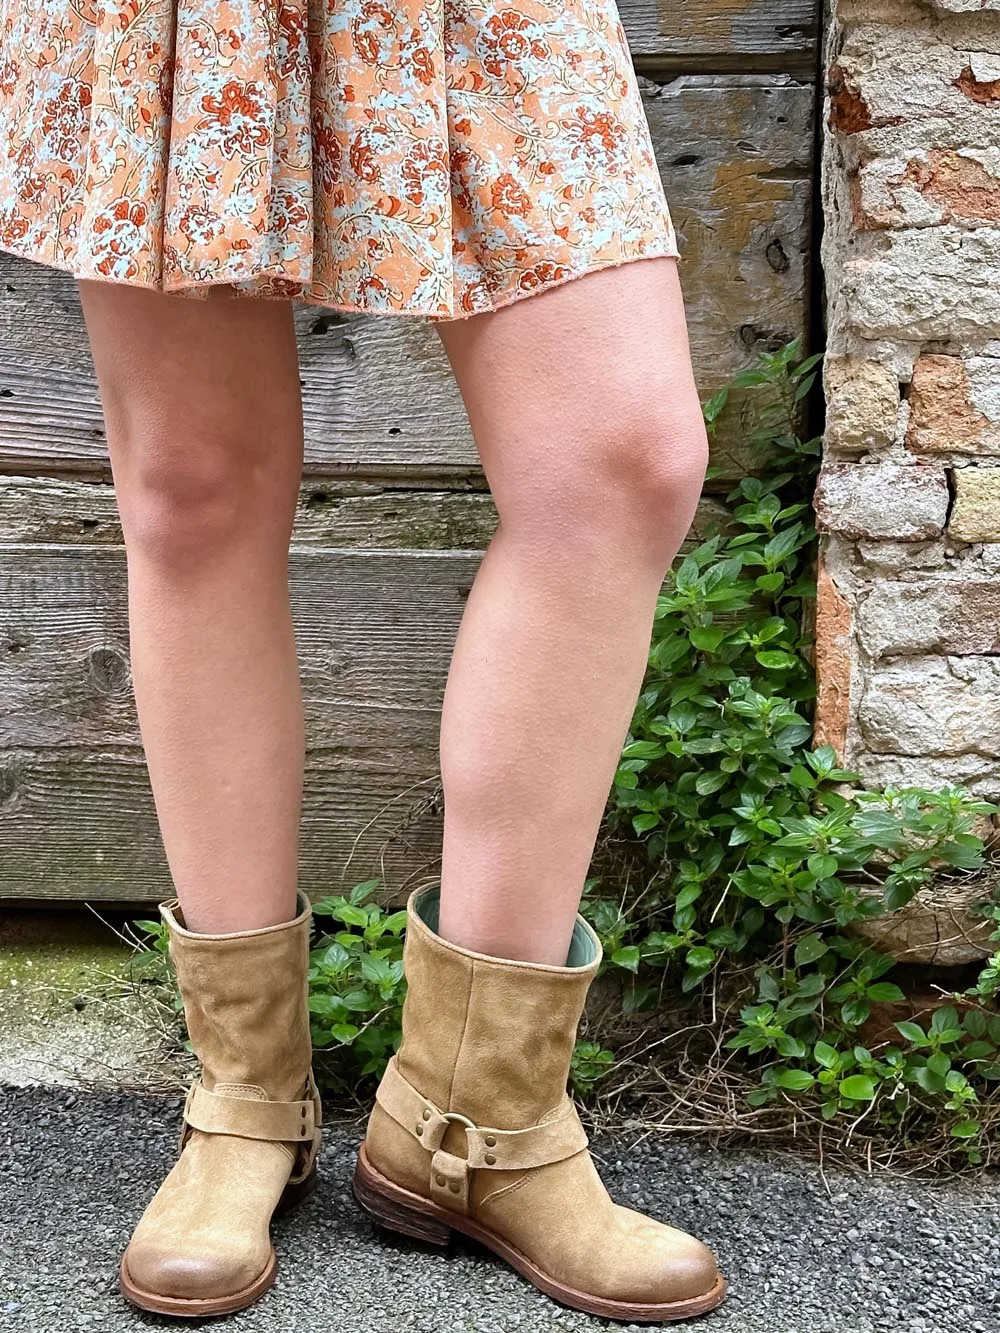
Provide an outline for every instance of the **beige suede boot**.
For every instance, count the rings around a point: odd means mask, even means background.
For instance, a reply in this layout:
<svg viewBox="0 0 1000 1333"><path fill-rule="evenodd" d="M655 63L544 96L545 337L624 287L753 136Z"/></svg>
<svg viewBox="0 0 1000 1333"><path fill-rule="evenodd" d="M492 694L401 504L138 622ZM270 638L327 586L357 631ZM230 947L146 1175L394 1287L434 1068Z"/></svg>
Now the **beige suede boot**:
<svg viewBox="0 0 1000 1333"><path fill-rule="evenodd" d="M454 946L436 935L439 893L430 889L410 897L405 955L408 992L404 1007L402 1044L382 1080L355 1173L354 1190L361 1205L380 1225L437 1244L446 1244L453 1229L471 1237L501 1256L537 1287L564 1304L598 1316L631 1322L667 1322L705 1313L723 1301L727 1288L711 1252L694 1238L611 1202L587 1150L587 1138L566 1089L577 1025L602 952L598 938L583 919L578 917L567 966L558 967L500 960Z"/></svg>
<svg viewBox="0 0 1000 1333"><path fill-rule="evenodd" d="M278 1263L268 1234L271 1214L306 1197L314 1183L321 1122L320 1101L312 1074L307 989L311 907L300 894L298 916L287 924L235 934L199 935L185 929L175 901L161 906L193 1048L202 1063L202 1078L191 1087L185 1104L180 1156L143 1215L120 1263L120 1284L125 1297L143 1309L176 1316L199 1317L228 1313L250 1305L273 1284Z"/></svg>

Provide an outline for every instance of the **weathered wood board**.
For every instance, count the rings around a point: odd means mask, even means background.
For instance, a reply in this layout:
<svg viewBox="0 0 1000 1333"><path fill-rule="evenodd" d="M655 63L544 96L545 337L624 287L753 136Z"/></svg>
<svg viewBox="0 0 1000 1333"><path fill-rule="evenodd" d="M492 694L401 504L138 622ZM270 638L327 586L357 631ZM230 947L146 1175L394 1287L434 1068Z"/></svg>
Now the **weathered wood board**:
<svg viewBox="0 0 1000 1333"><path fill-rule="evenodd" d="M811 200L813 87L784 76L681 77L666 86L644 83L645 104L683 253L682 268L698 385L705 398L754 357L756 350L803 332L807 322L809 223ZM479 471L467 419L435 334L426 322L402 317L365 318L301 307L297 316L307 435L307 469L310 473L459 478ZM102 417L73 282L51 270L0 256L0 469L42 472L107 472ZM735 477L749 466L738 415L717 441L716 461ZM599 326L583 335L600 337Z"/></svg>
<svg viewBox="0 0 1000 1333"><path fill-rule="evenodd" d="M690 70L710 63L715 70L722 65L747 69L811 70L815 59L820 20L818 0L619 0L618 7L633 55L642 68L647 58L655 58L658 66L668 68L678 65Z"/></svg>
<svg viewBox="0 0 1000 1333"><path fill-rule="evenodd" d="M78 902L151 903L173 892L159 836L146 768L136 748L109 748L76 750L59 748L0 753L0 902ZM310 749L303 809L300 884L311 896L338 890L380 873L398 893L407 878L432 865L440 842L440 806L435 778L427 776L426 752L400 750L375 763L344 753Z"/></svg>
<svg viewBox="0 0 1000 1333"><path fill-rule="evenodd" d="M496 510L489 492L430 489L339 479L312 479L305 480L300 489L292 537L293 547L484 551L497 525ZM121 545L122 535L115 496L111 484L66 478L0 476L0 546L66 544L90 546ZM719 501L706 495L700 503L684 548L718 530L727 513ZM0 603L0 627L5 621Z"/></svg>

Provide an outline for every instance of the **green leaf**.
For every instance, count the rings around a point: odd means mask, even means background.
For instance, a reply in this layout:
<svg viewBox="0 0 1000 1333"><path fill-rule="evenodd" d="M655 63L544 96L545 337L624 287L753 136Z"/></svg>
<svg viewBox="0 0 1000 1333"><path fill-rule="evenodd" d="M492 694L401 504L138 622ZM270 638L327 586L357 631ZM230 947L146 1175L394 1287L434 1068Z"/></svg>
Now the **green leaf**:
<svg viewBox="0 0 1000 1333"><path fill-rule="evenodd" d="M349 900L352 905L360 905L368 901L381 886L381 879L373 878L357 884L351 891Z"/></svg>
<svg viewBox="0 0 1000 1333"><path fill-rule="evenodd" d="M927 1039L923 1029L917 1023L909 1021L895 1023L895 1027L905 1039L915 1045L920 1046L926 1045Z"/></svg>
<svg viewBox="0 0 1000 1333"><path fill-rule="evenodd" d="M686 885L680 890L675 900L675 908L680 909L691 905L697 901L701 895L702 889L700 884L695 883Z"/></svg>
<svg viewBox="0 0 1000 1333"><path fill-rule="evenodd" d="M839 868L839 864L836 857L828 854L813 854L807 858L808 870L819 879L825 879L835 876Z"/></svg>
<svg viewBox="0 0 1000 1333"><path fill-rule="evenodd" d="M665 752L663 744L658 741L638 740L626 745L622 753L622 759L653 759L662 757Z"/></svg>
<svg viewBox="0 0 1000 1333"><path fill-rule="evenodd" d="M818 1040L813 1049L814 1058L824 1069L835 1069L839 1063L839 1055L835 1048L824 1042Z"/></svg>
<svg viewBox="0 0 1000 1333"><path fill-rule="evenodd" d="M979 1121L969 1119L962 1121L952 1126L950 1133L952 1137L963 1139L968 1139L977 1136L981 1129L981 1125Z"/></svg>
<svg viewBox="0 0 1000 1333"><path fill-rule="evenodd" d="M385 917L382 923L382 927L385 933L398 935L406 928L407 922L407 913L405 909L400 910Z"/></svg>
<svg viewBox="0 0 1000 1333"><path fill-rule="evenodd" d="M656 811L646 812L635 815L632 820L632 825L634 830L637 835L641 835L661 825L663 821L662 816Z"/></svg>
<svg viewBox="0 0 1000 1333"><path fill-rule="evenodd" d="M700 651L714 653L722 643L730 631L726 626L711 626L692 629L689 635L690 641L694 647Z"/></svg>
<svg viewBox="0 0 1000 1333"><path fill-rule="evenodd" d="M728 775L724 772L714 771L716 772L704 772L698 775L695 785L696 790L700 796L710 794L718 790L728 782Z"/></svg>
<svg viewBox="0 0 1000 1333"><path fill-rule="evenodd" d="M935 1011L932 1017L930 1032L940 1037L942 1033L960 1028L957 1011L953 1006L945 1005Z"/></svg>
<svg viewBox="0 0 1000 1333"><path fill-rule="evenodd" d="M760 650L754 655L759 664L769 670L789 670L802 665L801 659L787 652L779 650Z"/></svg>
<svg viewBox="0 0 1000 1333"><path fill-rule="evenodd" d="M858 1075L853 1075L841 1080L839 1084L839 1091L842 1096L850 1100L859 1101L871 1101L875 1095L875 1087L872 1079L866 1076Z"/></svg>
<svg viewBox="0 0 1000 1333"><path fill-rule="evenodd" d="M884 1003L902 1002L906 999L905 994L899 986L888 982L877 982L867 987L866 993L867 997L871 1002Z"/></svg>
<svg viewBox="0 0 1000 1333"><path fill-rule="evenodd" d="M331 914L346 925L357 927L364 929L368 924L368 911L361 907L345 903L334 910Z"/></svg>
<svg viewBox="0 0 1000 1333"><path fill-rule="evenodd" d="M828 952L829 945L816 933L811 933L802 937L798 942L795 949L794 959L797 966L804 966L815 962Z"/></svg>
<svg viewBox="0 0 1000 1333"><path fill-rule="evenodd" d="M857 1027L865 1023L870 1015L870 1006L864 1001L856 997L852 997L843 1003L841 1010L841 1018L845 1025Z"/></svg>
<svg viewBox="0 0 1000 1333"><path fill-rule="evenodd" d="M638 946L631 945L620 948L613 952L611 959L613 964L633 973L637 973L640 962L640 950Z"/></svg>
<svg viewBox="0 0 1000 1333"><path fill-rule="evenodd" d="M813 1086L816 1078L806 1070L790 1069L776 1073L772 1081L774 1085L785 1090L797 1092L804 1091Z"/></svg>

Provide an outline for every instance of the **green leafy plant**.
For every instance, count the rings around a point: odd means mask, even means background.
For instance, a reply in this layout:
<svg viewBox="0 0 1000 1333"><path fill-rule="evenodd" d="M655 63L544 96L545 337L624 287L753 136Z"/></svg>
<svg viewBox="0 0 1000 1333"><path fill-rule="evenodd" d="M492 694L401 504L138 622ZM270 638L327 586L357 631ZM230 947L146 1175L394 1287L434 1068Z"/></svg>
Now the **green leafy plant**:
<svg viewBox="0 0 1000 1333"><path fill-rule="evenodd" d="M380 1076L399 1042L402 1006L405 993L402 958L406 911L387 912L374 898L381 881L369 880L355 886L348 896L324 897L313 904L313 913L320 923L329 918L334 928L321 933L311 952L309 975L311 1025L314 1049L325 1054L317 1062L328 1083L352 1091L369 1079Z"/></svg>
<svg viewBox="0 0 1000 1333"><path fill-rule="evenodd" d="M624 974L624 1012L650 1009L675 979L692 1015L706 1006L728 1050L754 1078L746 1102L756 1109L794 1101L825 1122L871 1115L888 1133L909 1134L920 1117L942 1125L973 1162L981 1157L976 1106L998 1059L994 1019L940 1009L927 1028L909 1021L869 1051L862 1031L877 1006L904 1002L891 959L875 952L852 928L897 907L943 875L986 874L985 846L973 830L975 818L995 809L957 789L861 791L829 746L809 748L814 684L808 614L814 591L815 533L808 515L821 442L798 438L799 406L812 388L818 357L802 359L795 343L769 355L729 386L755 386L765 397L753 443L768 456L762 475L742 479L729 493L723 530L697 545L668 577L659 600L648 669L609 802L604 876L588 885L584 908L604 942L608 969ZM637 895L605 897L603 882L619 883L622 856L634 871L637 851L645 869ZM991 1005L1000 987L1000 953L974 988L979 1005ZM727 405L728 387L705 407L710 429Z"/></svg>

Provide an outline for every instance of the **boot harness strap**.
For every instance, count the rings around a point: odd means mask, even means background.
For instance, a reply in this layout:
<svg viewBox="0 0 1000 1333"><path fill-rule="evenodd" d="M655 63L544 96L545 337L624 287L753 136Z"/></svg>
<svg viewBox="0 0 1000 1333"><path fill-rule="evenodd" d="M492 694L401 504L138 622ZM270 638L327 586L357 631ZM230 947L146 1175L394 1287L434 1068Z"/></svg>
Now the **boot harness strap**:
<svg viewBox="0 0 1000 1333"><path fill-rule="evenodd" d="M189 1090L184 1110L186 1126L211 1134L220 1134L252 1139L306 1145L315 1138L317 1126L316 1103L311 1099L288 1102L257 1100L210 1092L197 1080Z"/></svg>
<svg viewBox="0 0 1000 1333"><path fill-rule="evenodd" d="M567 1095L556 1114L545 1122L519 1130L501 1130L478 1126L458 1112L443 1112L432 1102L417 1091L401 1074L394 1056L377 1090L376 1099L381 1108L431 1154L431 1196L445 1206L465 1212L468 1206L469 1174L471 1170L528 1170L572 1157L587 1147L588 1140L573 1102ZM460 1157L443 1149L441 1145L450 1124L462 1125L466 1130L467 1157Z"/></svg>

